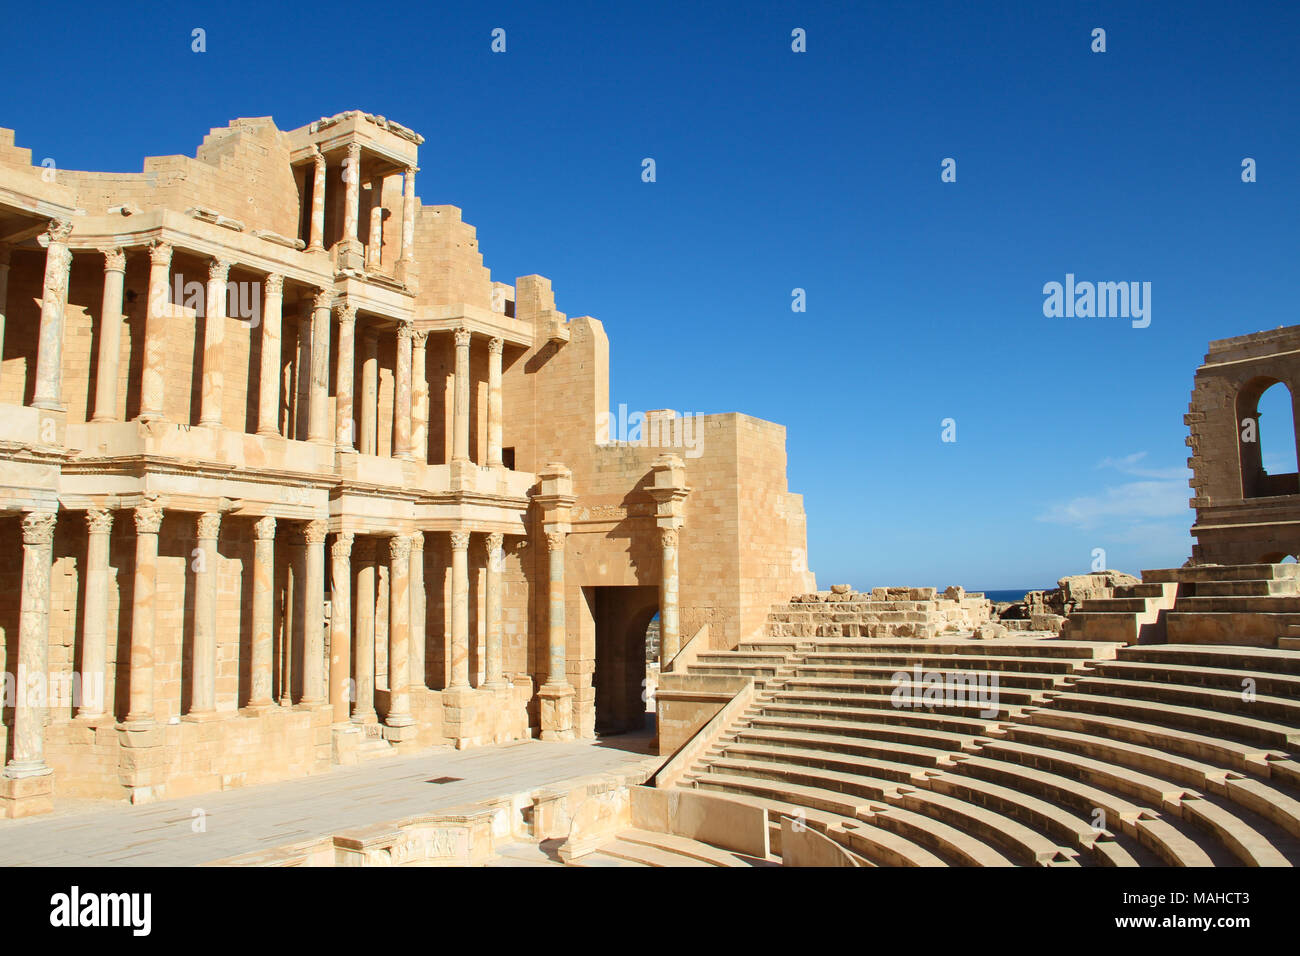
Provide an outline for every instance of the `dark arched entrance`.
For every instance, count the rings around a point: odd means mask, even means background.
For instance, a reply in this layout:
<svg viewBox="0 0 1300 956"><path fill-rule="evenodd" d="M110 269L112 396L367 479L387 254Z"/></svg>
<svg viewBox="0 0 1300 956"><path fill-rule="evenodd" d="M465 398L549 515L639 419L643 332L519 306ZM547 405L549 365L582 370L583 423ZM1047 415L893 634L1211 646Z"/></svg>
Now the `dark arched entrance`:
<svg viewBox="0 0 1300 956"><path fill-rule="evenodd" d="M659 595L657 586L590 587L589 602L594 611L596 652L593 679L595 694L595 729L597 734L608 735L640 730L646 726L646 639L648 626L658 612Z"/></svg>

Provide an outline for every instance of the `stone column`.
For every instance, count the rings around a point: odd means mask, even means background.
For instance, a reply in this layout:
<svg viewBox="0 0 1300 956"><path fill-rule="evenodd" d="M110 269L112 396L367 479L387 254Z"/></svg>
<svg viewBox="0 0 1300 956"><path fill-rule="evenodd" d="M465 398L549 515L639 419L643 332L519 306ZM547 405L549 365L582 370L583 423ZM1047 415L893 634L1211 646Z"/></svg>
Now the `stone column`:
<svg viewBox="0 0 1300 956"><path fill-rule="evenodd" d="M197 521L197 544L194 616L191 703L187 716L197 718L210 717L216 713L216 675L217 645L216 626L218 563L217 543L221 518L220 513L209 512L200 515Z"/></svg>
<svg viewBox="0 0 1300 956"><path fill-rule="evenodd" d="M48 699L48 632L52 544L56 520L54 511L25 512L22 522L23 552L17 663L18 674L12 729L12 756L5 770L6 777L17 778L47 774L51 772L44 759L44 736Z"/></svg>
<svg viewBox="0 0 1300 956"><path fill-rule="evenodd" d="M403 192L403 218L402 229L401 258L405 268L409 269L414 259L414 237L416 202L415 191L415 174L418 168L412 165L406 167L404 175Z"/></svg>
<svg viewBox="0 0 1300 956"><path fill-rule="evenodd" d="M403 730L412 726L414 721L410 711L409 676L410 604L409 584L410 538L405 535L398 535L389 539L389 588L390 606L388 634L389 644L388 666L389 676L390 707L386 722L390 739L403 740L411 735Z"/></svg>
<svg viewBox="0 0 1300 956"><path fill-rule="evenodd" d="M549 613L547 686L568 687L566 667L565 573L565 547L567 534L563 532L547 532L546 537L549 562Z"/></svg>
<svg viewBox="0 0 1300 956"><path fill-rule="evenodd" d="M87 532L87 550L81 679L82 699L76 715L81 718L98 718L105 715L106 692L107 642L110 538L113 521L113 511L93 507L86 512Z"/></svg>
<svg viewBox="0 0 1300 956"><path fill-rule="evenodd" d="M337 309L339 326L336 377L337 396L335 422L335 442L338 452L355 453L355 429L353 399L356 307L344 301Z"/></svg>
<svg viewBox="0 0 1300 956"><path fill-rule="evenodd" d="M5 320L7 308L7 299L8 279L10 267L10 247L6 244L0 242L0 356L3 355Z"/></svg>
<svg viewBox="0 0 1300 956"><path fill-rule="evenodd" d="M224 370L223 366L225 325L227 306L227 284L230 262L214 258L209 265L209 277L206 289L201 397L200 427L221 428L224 390Z"/></svg>
<svg viewBox="0 0 1300 956"><path fill-rule="evenodd" d="M330 440L327 417L328 409L328 367L330 332L330 303L334 293L328 290L319 290L314 301L314 314L311 327L310 375L308 421L308 441L326 442Z"/></svg>
<svg viewBox="0 0 1300 956"><path fill-rule="evenodd" d="M412 407L412 352L414 332L411 322L402 320L398 325L394 404L394 447L393 458L412 459L411 413Z"/></svg>
<svg viewBox="0 0 1300 956"><path fill-rule="evenodd" d="M469 461L470 350L471 334L467 329L455 330L455 346L456 350L455 365L454 394L453 461Z"/></svg>
<svg viewBox="0 0 1300 956"><path fill-rule="evenodd" d="M271 273L265 280L262 318L257 435L279 437L279 415L281 367L281 334L283 291L283 276Z"/></svg>
<svg viewBox="0 0 1300 956"><path fill-rule="evenodd" d="M154 503L137 506L133 514L136 531L136 541L131 628L129 709L126 722L141 727L152 725L154 721L154 660L155 602L158 544L158 535L163 516L163 509Z"/></svg>
<svg viewBox="0 0 1300 956"><path fill-rule="evenodd" d="M426 687L426 596L424 582L424 533L417 530L410 535L411 546L409 579L411 623L410 628L409 685L421 688Z"/></svg>
<svg viewBox="0 0 1300 956"><path fill-rule="evenodd" d="M122 307L124 292L125 252L119 248L102 249L105 259L105 279L103 288L94 407L91 422L116 421L121 341L121 331L123 319ZM2 328L0 328L0 348L2 348ZM0 301L0 313L4 307ZM0 325L4 318L0 314Z"/></svg>
<svg viewBox="0 0 1300 956"><path fill-rule="evenodd" d="M348 146L344 175L345 185L344 240L359 244L358 226L359 222L360 174L360 160L361 146L354 143Z"/></svg>
<svg viewBox="0 0 1300 956"><path fill-rule="evenodd" d="M487 466L495 468L503 468L502 455L502 367L504 340L499 338L494 338L489 341L489 382L487 424Z"/></svg>
<svg viewBox="0 0 1300 956"><path fill-rule="evenodd" d="M64 220L54 220L46 233L47 247L39 330L33 406L56 411L65 410L62 401L62 359L64 332L64 319L72 254L67 243L73 224Z"/></svg>
<svg viewBox="0 0 1300 956"><path fill-rule="evenodd" d="M383 221L384 210L382 202L383 178L378 178L371 181L371 204L369 214L369 232L365 258L367 267L378 267L382 261Z"/></svg>
<svg viewBox="0 0 1300 956"><path fill-rule="evenodd" d="M355 617L356 626L355 678L356 698L351 720L355 723L373 723L376 718L374 703L375 675L375 622L376 582L375 551L373 539L365 538L356 547L356 558L358 563Z"/></svg>
<svg viewBox="0 0 1300 956"><path fill-rule="evenodd" d="M305 556L303 535L299 529L289 532L287 543L288 554L284 611L282 622L282 643L279 680L280 706L291 707L294 682L294 658L302 631Z"/></svg>
<svg viewBox="0 0 1300 956"><path fill-rule="evenodd" d="M378 345L377 336L371 328L363 336L363 354L360 420L360 450L362 454L377 455L378 353Z"/></svg>
<svg viewBox="0 0 1300 956"><path fill-rule="evenodd" d="M326 161L324 156L317 147L315 151L310 234L310 241L307 251L322 251L325 210L326 170Z"/></svg>
<svg viewBox="0 0 1300 956"><path fill-rule="evenodd" d="M490 687L506 686L503 675L502 597L501 579L504 563L504 535L500 533L491 533L486 536L486 631L485 684Z"/></svg>
<svg viewBox="0 0 1300 956"><path fill-rule="evenodd" d="M452 555L452 602L450 618L451 632L451 682L449 689L469 689L469 657L468 604L469 598L468 553L470 531L452 531L451 535Z"/></svg>
<svg viewBox="0 0 1300 956"><path fill-rule="evenodd" d="M172 246L167 242L155 241L150 246L151 264L143 348L143 364L141 377L139 421L163 419L166 383L165 373L167 356L166 325L169 309L169 286Z"/></svg>
<svg viewBox="0 0 1300 956"><path fill-rule="evenodd" d="M304 530L306 546L304 592L301 604L303 608L303 660L302 664L303 690L300 703L305 706L319 705L326 700L324 665L324 626L323 615L324 593L324 545L328 524L323 520L315 520L307 523Z"/></svg>
<svg viewBox="0 0 1300 956"><path fill-rule="evenodd" d="M349 720L351 664L351 555L354 539L353 532L342 532L337 535L331 548L332 566L331 584L330 659L329 678L331 703L333 707L333 719L337 724Z"/></svg>
<svg viewBox="0 0 1300 956"><path fill-rule="evenodd" d="M272 705L272 674L274 615L274 543L276 527L276 517L264 516L256 521L254 528L254 542L252 629L250 708L263 709Z"/></svg>
<svg viewBox="0 0 1300 956"><path fill-rule="evenodd" d="M412 357L413 377L412 400L412 453L416 461L427 465L428 454L429 390L427 376L426 343L428 336L428 331L414 331L412 339L413 352Z"/></svg>
<svg viewBox="0 0 1300 956"><path fill-rule="evenodd" d="M665 671L680 649L680 640L678 598L678 528L660 528L661 559L660 610L660 670Z"/></svg>

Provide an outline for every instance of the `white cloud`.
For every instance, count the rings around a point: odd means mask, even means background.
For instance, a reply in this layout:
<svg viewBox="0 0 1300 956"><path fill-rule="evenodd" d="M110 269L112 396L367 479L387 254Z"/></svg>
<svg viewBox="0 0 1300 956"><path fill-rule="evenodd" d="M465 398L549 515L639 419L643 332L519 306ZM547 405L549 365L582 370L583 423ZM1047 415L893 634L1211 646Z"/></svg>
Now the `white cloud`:
<svg viewBox="0 0 1300 956"><path fill-rule="evenodd" d="M1036 517L1038 521L1072 526L1082 530L1108 526L1121 527L1126 535L1142 524L1180 517L1190 526L1189 498L1190 491L1187 481L1191 471L1185 467L1155 468L1141 464L1147 452L1141 452L1118 458L1106 458L1096 466L1099 470L1108 468L1139 479L1105 487L1094 494L1081 496L1049 506L1045 512Z"/></svg>

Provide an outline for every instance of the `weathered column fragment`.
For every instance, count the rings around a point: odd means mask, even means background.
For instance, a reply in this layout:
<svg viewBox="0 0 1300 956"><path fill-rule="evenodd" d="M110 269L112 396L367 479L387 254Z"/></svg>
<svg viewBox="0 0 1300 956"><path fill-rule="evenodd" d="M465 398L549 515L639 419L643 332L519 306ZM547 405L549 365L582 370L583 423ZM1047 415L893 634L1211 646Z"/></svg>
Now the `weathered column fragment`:
<svg viewBox="0 0 1300 956"><path fill-rule="evenodd" d="M94 408L91 420L95 422L116 421L123 316L122 309L124 292L125 254L121 248L103 249L105 260L105 276L101 309ZM0 329L0 348L2 348L2 329ZM4 306L0 303L1 314ZM0 314L0 324L4 320Z"/></svg>
<svg viewBox="0 0 1300 956"><path fill-rule="evenodd" d="M67 244L73 226L69 221L55 220L41 239L46 245L46 259L38 339L38 349L33 399L33 406L56 411L64 410L62 399L62 358L64 334L64 319L72 254Z"/></svg>

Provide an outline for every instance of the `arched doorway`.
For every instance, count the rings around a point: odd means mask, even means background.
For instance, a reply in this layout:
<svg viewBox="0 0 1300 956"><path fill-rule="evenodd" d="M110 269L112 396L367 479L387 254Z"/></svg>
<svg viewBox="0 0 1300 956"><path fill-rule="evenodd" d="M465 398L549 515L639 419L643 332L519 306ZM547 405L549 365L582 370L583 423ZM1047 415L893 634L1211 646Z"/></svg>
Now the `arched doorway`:
<svg viewBox="0 0 1300 956"><path fill-rule="evenodd" d="M1239 392L1236 404L1243 498L1267 497L1300 493L1300 478L1297 474L1297 453L1293 396L1285 383L1272 378L1259 378L1249 383Z"/></svg>
<svg viewBox="0 0 1300 956"><path fill-rule="evenodd" d="M648 633L658 614L659 593L657 587L641 586L591 587L589 599L594 612L596 649L593 682L595 693L595 730L598 735L610 735L642 730L646 727L648 706L654 700L647 683Z"/></svg>

